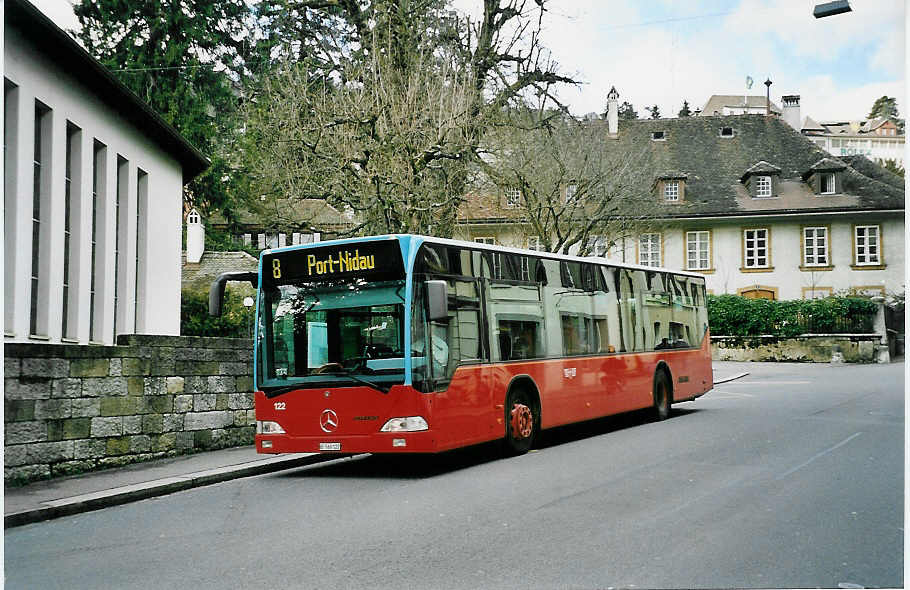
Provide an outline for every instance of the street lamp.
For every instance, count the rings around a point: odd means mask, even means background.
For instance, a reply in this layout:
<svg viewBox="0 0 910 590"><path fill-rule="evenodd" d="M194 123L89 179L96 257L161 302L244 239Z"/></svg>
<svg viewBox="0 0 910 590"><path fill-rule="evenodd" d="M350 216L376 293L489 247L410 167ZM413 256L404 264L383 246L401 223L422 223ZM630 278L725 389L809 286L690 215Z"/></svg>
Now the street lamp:
<svg viewBox="0 0 910 590"><path fill-rule="evenodd" d="M821 18L852 11L848 0L836 0L834 1L823 4L816 5L813 12L814 18Z"/></svg>

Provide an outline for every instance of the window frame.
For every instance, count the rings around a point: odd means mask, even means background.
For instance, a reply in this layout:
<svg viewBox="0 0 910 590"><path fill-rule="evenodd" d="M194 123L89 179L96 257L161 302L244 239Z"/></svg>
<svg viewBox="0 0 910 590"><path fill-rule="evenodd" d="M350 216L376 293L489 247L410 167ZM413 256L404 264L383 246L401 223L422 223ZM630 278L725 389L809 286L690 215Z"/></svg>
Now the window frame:
<svg viewBox="0 0 910 590"><path fill-rule="evenodd" d="M685 270L695 271L704 273L705 271L713 272L713 239L712 230L708 229L698 229L694 230L688 230L685 232L684 249ZM700 239L701 234L705 234L706 238L704 242L707 246L707 259L706 266L702 267L701 265L693 266L691 262L689 247L691 241L691 237L695 236L696 254L700 251L699 247L703 240ZM701 257L697 255L697 262Z"/></svg>
<svg viewBox="0 0 910 590"><path fill-rule="evenodd" d="M864 268L879 268L884 265L882 251L882 233L880 224L870 224L860 225L858 224L853 226L853 262L855 267ZM868 230L873 228L875 229L875 260L870 261L868 251ZM861 248L859 241L859 230L867 230L865 238L865 242L862 246L863 251L862 255L868 259L864 261L860 262Z"/></svg>
<svg viewBox="0 0 910 590"><path fill-rule="evenodd" d="M741 234L742 262L742 271L765 271L774 270L771 261L771 229L768 227L751 227L747 228L742 228ZM764 246L759 246L758 243L760 239L759 232L764 232ZM760 258L764 258L764 265L758 262ZM749 232L754 232L753 237L749 237ZM755 243L750 247L750 240ZM764 252L763 255L759 252L763 248Z"/></svg>
<svg viewBox="0 0 910 590"><path fill-rule="evenodd" d="M515 208L520 207L521 203L522 192L520 188L509 187L504 190L505 204L506 208Z"/></svg>
<svg viewBox="0 0 910 590"><path fill-rule="evenodd" d="M647 232L640 235L636 243L638 251L636 256L636 260L639 265L653 267L662 267L663 263L663 237L661 232ZM650 238L647 242L650 247L647 251L644 247L646 237L650 237L656 235L656 252L655 247L654 238ZM657 264L652 264L654 255L656 254L657 260Z"/></svg>
<svg viewBox="0 0 910 590"><path fill-rule="evenodd" d="M802 268L816 270L831 267L831 233L830 226L824 225L818 226L801 226L801 258ZM818 230L824 231L824 261L819 262L818 245ZM806 233L810 231L817 232L812 236L813 242L812 247L814 251L812 255L815 260L810 262L807 251L810 246L806 241L810 238Z"/></svg>
<svg viewBox="0 0 910 590"><path fill-rule="evenodd" d="M771 175L755 175L752 180L754 188L754 198L771 198L774 196L773 189L773 180Z"/></svg>
<svg viewBox="0 0 910 590"><path fill-rule="evenodd" d="M667 179L663 181L663 190L662 192L665 202L678 202L681 200L680 179Z"/></svg>
<svg viewBox="0 0 910 590"><path fill-rule="evenodd" d="M819 195L830 195L837 194L837 177L835 172L821 172L819 175ZM825 190L829 180L831 190Z"/></svg>

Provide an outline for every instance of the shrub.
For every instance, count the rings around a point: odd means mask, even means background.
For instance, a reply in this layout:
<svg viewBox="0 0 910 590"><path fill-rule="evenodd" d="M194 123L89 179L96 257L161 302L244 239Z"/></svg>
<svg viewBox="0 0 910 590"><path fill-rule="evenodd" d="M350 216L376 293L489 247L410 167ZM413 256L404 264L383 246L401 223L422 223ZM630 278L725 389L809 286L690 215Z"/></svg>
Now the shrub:
<svg viewBox="0 0 910 590"><path fill-rule="evenodd" d="M708 295L709 326L713 335L741 336L772 335L790 337L806 333L868 333L872 331L872 321L877 308L876 304L866 299L851 297L830 297L822 299L781 301L750 299L735 295Z"/></svg>
<svg viewBox="0 0 910 590"><path fill-rule="evenodd" d="M243 338L248 338L250 327L254 319L254 310L243 306L243 295L226 290L221 317L211 317L208 313L208 293L186 289L182 291L181 320L181 334L191 336L213 336Z"/></svg>

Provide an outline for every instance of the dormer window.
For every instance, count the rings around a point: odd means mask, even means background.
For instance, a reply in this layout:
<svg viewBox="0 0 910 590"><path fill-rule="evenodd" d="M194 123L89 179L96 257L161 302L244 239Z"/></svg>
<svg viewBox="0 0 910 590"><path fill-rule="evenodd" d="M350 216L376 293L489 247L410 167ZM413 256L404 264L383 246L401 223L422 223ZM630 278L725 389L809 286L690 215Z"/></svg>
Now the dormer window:
<svg viewBox="0 0 910 590"><path fill-rule="evenodd" d="M834 172L827 172L819 174L820 188L820 194L835 194L836 190L836 177Z"/></svg>
<svg viewBox="0 0 910 590"><path fill-rule="evenodd" d="M664 131L655 131L651 133L651 137L652 141L662 141L666 140L666 132Z"/></svg>
<svg viewBox="0 0 910 590"><path fill-rule="evenodd" d="M679 201L680 192L679 187L680 181L676 179L665 180L663 190L664 199L669 202L675 202Z"/></svg>
<svg viewBox="0 0 910 590"><path fill-rule="evenodd" d="M506 207L511 208L515 208L520 206L521 202L521 190L517 188L508 188L505 193Z"/></svg>
<svg viewBox="0 0 910 590"><path fill-rule="evenodd" d="M658 176L652 189L656 198L663 202L673 204L681 204L685 200L686 184L687 174L674 171Z"/></svg>
<svg viewBox="0 0 910 590"><path fill-rule="evenodd" d="M756 176L753 180L755 191L755 198L767 198L773 196L771 176Z"/></svg>
<svg viewBox="0 0 910 590"><path fill-rule="evenodd" d="M778 196L778 187L780 172L780 168L765 161L760 161L747 170L740 180L744 184L749 195L753 198L773 198Z"/></svg>
<svg viewBox="0 0 910 590"><path fill-rule="evenodd" d="M843 171L847 168L845 164L839 160L830 157L826 157L813 164L802 176L803 180L806 181L816 195L833 195L842 192Z"/></svg>
<svg viewBox="0 0 910 590"><path fill-rule="evenodd" d="M720 137L724 137L731 138L734 136L734 132L732 127L722 127L720 130Z"/></svg>

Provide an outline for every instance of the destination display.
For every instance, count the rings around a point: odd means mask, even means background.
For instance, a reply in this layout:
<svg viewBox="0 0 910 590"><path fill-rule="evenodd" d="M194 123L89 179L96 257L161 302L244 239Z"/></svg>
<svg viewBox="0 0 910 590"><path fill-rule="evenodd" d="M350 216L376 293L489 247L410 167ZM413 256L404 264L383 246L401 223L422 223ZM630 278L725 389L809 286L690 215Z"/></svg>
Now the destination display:
<svg viewBox="0 0 910 590"><path fill-rule="evenodd" d="M262 282L266 285L273 285L303 282L329 282L354 278L360 278L370 281L396 280L404 277L404 269L399 242L393 239L313 247L266 255L263 259Z"/></svg>

